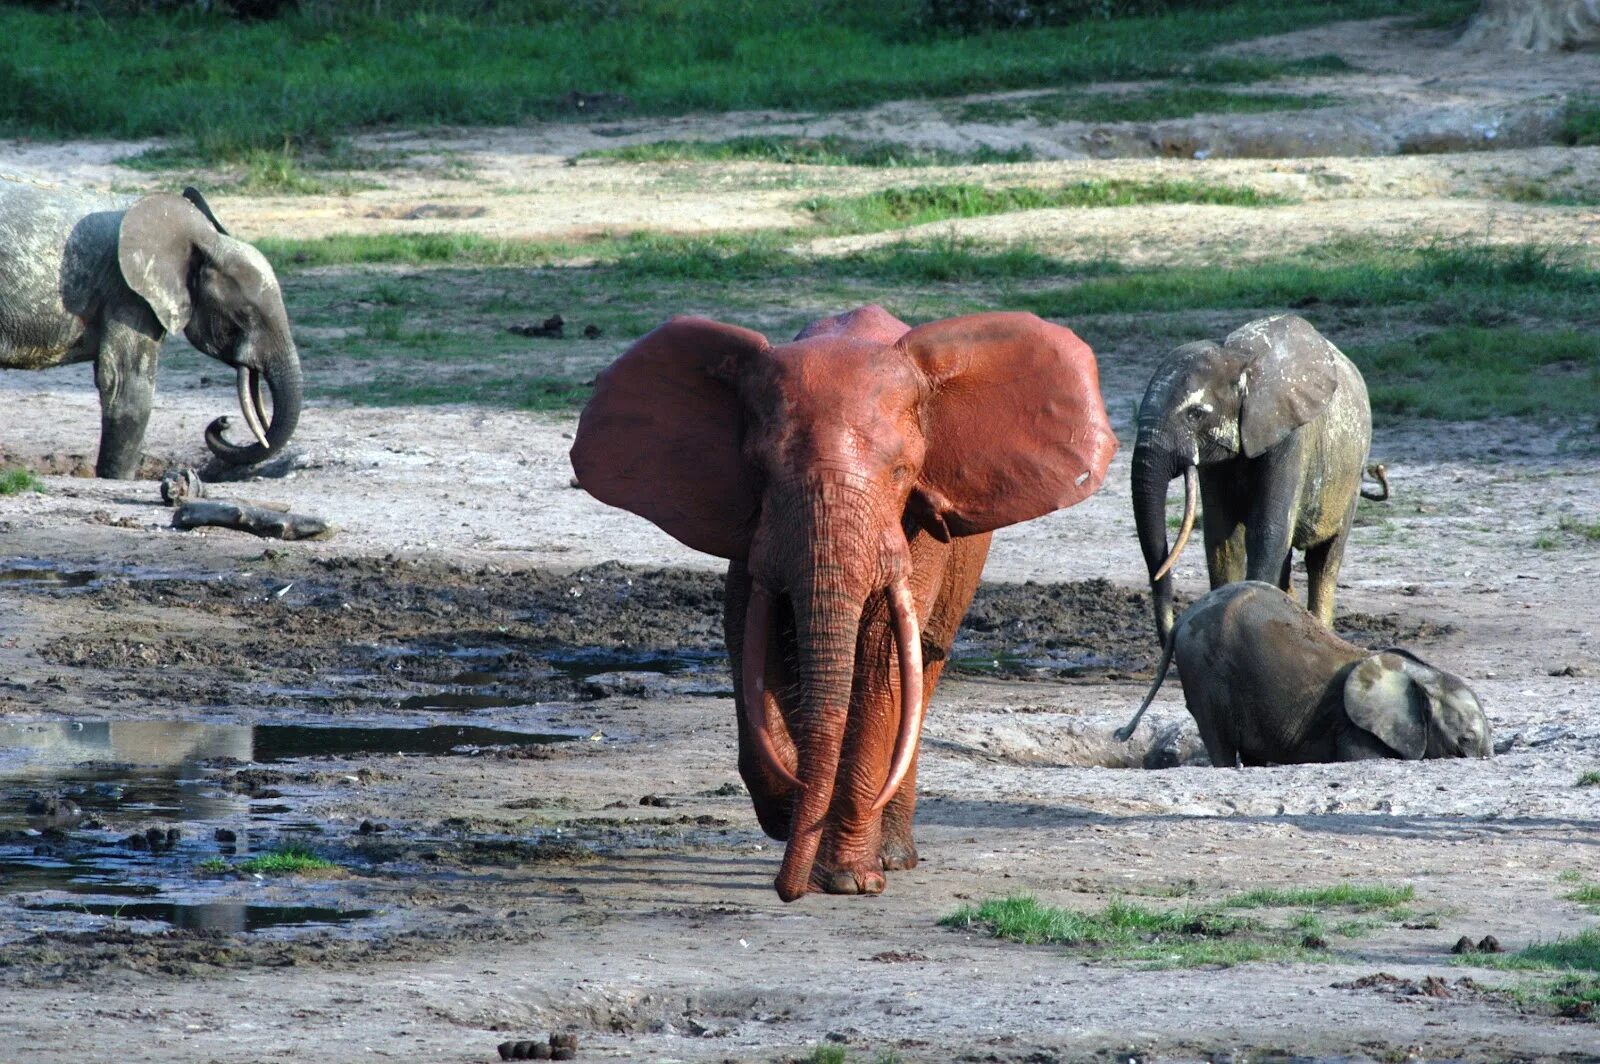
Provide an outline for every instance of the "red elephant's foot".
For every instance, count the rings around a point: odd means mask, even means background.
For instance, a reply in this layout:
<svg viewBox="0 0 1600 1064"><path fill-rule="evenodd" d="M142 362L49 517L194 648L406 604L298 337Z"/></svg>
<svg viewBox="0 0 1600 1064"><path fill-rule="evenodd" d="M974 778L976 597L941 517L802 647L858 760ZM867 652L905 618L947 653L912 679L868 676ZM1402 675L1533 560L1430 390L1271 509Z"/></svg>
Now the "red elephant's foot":
<svg viewBox="0 0 1600 1064"><path fill-rule="evenodd" d="M892 838L886 834L880 848L882 866L887 872L914 869L918 862L918 853L914 843L908 835L903 838Z"/></svg>
<svg viewBox="0 0 1600 1064"><path fill-rule="evenodd" d="M863 869L859 870L845 869L823 870L819 868L813 873L812 882L813 889L823 893L853 895L857 894L876 895L884 891L886 883L885 878L881 871Z"/></svg>

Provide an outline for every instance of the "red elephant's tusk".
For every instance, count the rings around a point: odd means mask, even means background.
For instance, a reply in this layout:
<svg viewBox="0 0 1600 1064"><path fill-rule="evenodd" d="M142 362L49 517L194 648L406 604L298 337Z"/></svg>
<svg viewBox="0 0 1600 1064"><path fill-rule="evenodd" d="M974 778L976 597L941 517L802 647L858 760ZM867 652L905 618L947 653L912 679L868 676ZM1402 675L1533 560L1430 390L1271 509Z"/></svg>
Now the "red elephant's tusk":
<svg viewBox="0 0 1600 1064"><path fill-rule="evenodd" d="M899 730L888 776L880 793L872 805L870 813L875 814L882 810L892 799L911 768L915 758L923 719L923 661L916 605L906 577L902 576L887 589L900 669L902 710Z"/></svg>
<svg viewBox="0 0 1600 1064"><path fill-rule="evenodd" d="M768 636L771 617L771 596L769 590L752 581L747 609L742 666L742 687L747 728L763 763L769 772L794 789L803 790L803 785L775 748L769 731L765 700L765 677Z"/></svg>

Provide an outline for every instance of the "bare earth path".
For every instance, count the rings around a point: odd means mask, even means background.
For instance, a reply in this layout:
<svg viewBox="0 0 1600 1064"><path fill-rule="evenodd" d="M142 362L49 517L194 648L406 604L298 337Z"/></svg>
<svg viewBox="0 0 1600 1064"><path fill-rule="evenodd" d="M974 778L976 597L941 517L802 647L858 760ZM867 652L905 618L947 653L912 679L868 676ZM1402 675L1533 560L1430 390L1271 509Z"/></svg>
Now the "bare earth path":
<svg viewBox="0 0 1600 1064"><path fill-rule="evenodd" d="M1468 679L1484 700L1502 753L1488 762L1139 770L1151 726L1125 748L1110 739L1148 683L1154 648L1083 672L962 673L943 685L929 721L920 777L919 868L894 875L883 898L775 900L776 856L736 782L733 710L716 669L662 676L635 662L573 681L546 669L540 639L570 618L578 644L714 648L716 611L695 592L720 565L568 486L572 418L461 407L374 409L308 406L290 477L216 486L217 496L281 501L340 526L329 541L271 546L234 532L172 532L154 485L45 476L46 492L1 498L0 589L0 727L119 719L209 724L477 725L579 738L428 756L356 751L286 760L263 771L215 755L183 763L221 819L186 822L178 853L137 866L178 896L372 911L331 931L282 928L247 935L168 931L137 916L38 911L65 895L0 870L0 1059L36 1062L485 1061L500 1040L576 1028L585 1059L780 1060L841 1040L857 1060L1195 1060L1293 1055L1363 1059L1600 1059L1597 1024L1520 1008L1501 989L1536 977L1450 963L1455 939L1494 934L1508 950L1596 927L1595 913L1563 895L1600 877L1600 788L1576 783L1600 765L1600 544L1562 529L1600 523L1600 460L1588 431L1510 422L1399 425L1378 435L1397 499L1363 511L1339 592L1347 622L1394 632ZM609 229L713 230L803 224L803 197L907 181L904 171L564 164L574 150L651 138L838 129L916 143L972 137L923 103L859 117L736 116L405 137L404 144L468 163L468 178L429 164L381 174L386 189L344 197L218 198L218 208L245 236L439 228L506 236L562 236ZM1071 158L1074 130L1053 131L1061 161L924 173L913 178L1056 182L1088 176L1190 176L1295 193L1303 202L1282 208L1046 211L962 223L966 236L1044 240L1156 263L1260 258L1347 231L1409 241L1441 234L1595 247L1596 211L1508 204L1494 192L1509 178L1594 182L1600 149L1234 160ZM1410 915L1337 940L1322 959L1158 970L936 926L961 903L1012 893L1094 910L1118 896L1154 906L1201 905L1259 886L1321 886L1346 881L1414 886ZM1381 23L1329 28L1260 45L1292 54L1340 53L1365 71L1350 113L1523 105L1600 81L1600 56L1555 56L1530 73L1492 57L1460 57ZM986 579L1058 585L1105 578L1104 600L1136 613L1142 568L1127 515L1129 425L1139 366L1107 373L1107 402L1124 443L1104 490L1076 509L999 534ZM92 449L98 414L89 372L0 373L0 444L11 460L60 469ZM322 878L203 877L193 867L219 852L212 827L270 833L292 819L348 869ZM202 428L228 395L200 388L201 359L177 344L166 360L147 450L164 462L196 462ZM0 168L129 188L144 178L108 164L129 146L16 146L0 149ZM614 637L599 622L603 594L659 579L688 590ZM467 689L514 693L500 705L403 709L402 695ZM494 647L514 681L470 680L454 648ZM4 802L24 802L31 770L0 742ZM102 574L83 589L15 577L21 569ZM1188 723L1174 682L1154 708L1155 728ZM404 219L402 207L447 203L477 217ZM1177 576L1191 594L1205 586L1200 551L1188 553ZM124 812L106 830L139 831L156 815ZM674 571L596 575L607 561Z"/></svg>

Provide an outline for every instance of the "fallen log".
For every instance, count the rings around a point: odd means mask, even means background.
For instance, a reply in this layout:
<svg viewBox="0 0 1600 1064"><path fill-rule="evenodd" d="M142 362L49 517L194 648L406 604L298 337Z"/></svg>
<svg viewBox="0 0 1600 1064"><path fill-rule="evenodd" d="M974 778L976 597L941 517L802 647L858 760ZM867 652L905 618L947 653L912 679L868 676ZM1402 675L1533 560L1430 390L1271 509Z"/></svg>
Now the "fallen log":
<svg viewBox="0 0 1600 1064"><path fill-rule="evenodd" d="M178 507L173 516L173 527L187 530L204 526L224 527L263 537L290 540L327 537L335 530L321 518L239 502L216 500L189 500Z"/></svg>

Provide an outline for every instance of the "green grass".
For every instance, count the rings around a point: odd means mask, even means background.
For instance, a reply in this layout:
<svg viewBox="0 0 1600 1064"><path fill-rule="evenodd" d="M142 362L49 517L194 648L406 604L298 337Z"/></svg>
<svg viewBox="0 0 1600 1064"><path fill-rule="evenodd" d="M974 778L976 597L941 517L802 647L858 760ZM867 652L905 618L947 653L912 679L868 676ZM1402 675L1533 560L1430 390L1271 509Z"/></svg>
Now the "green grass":
<svg viewBox="0 0 1600 1064"><path fill-rule="evenodd" d="M1367 375L1373 412L1400 417L1421 417L1461 421L1491 416L1578 417L1600 411L1600 334L1574 329L1546 332L1525 330L1519 327L1485 328L1459 326L1383 345L1353 347L1347 351ZM1564 518L1560 529L1593 541L1600 538L1600 526L1592 528Z"/></svg>
<svg viewBox="0 0 1600 1064"><path fill-rule="evenodd" d="M1053 944L1085 949L1102 959L1124 961L1157 967L1227 966L1261 960L1311 959L1318 953L1306 946L1308 924L1268 929L1252 920L1216 911L1190 908L1153 909L1121 900L1112 901L1101 911L1088 913L1043 905L1030 896L1016 896L963 907L938 921L943 926L981 930L995 937L1030 945Z"/></svg>
<svg viewBox="0 0 1600 1064"><path fill-rule="evenodd" d="M1327 94L1306 94L1243 92L1197 87L1161 87L1130 93L1054 93L1022 98L989 100L960 105L952 115L960 122L1007 124L1026 119L1044 123L1077 122L1111 123L1120 122L1150 122L1191 117L1202 114L1253 114L1324 108L1339 101Z"/></svg>
<svg viewBox="0 0 1600 1064"><path fill-rule="evenodd" d="M306 846L295 843L289 843L251 858L234 866L235 871L250 874L275 875L290 875L329 870L339 867L336 863L316 855Z"/></svg>
<svg viewBox="0 0 1600 1064"><path fill-rule="evenodd" d="M1558 521L1558 531L1579 537L1589 543L1600 542L1600 522L1587 522L1564 515Z"/></svg>
<svg viewBox="0 0 1600 1064"><path fill-rule="evenodd" d="M581 152L574 160L599 159L631 163L714 162L751 161L795 165L878 167L882 168L944 166L1029 162L1035 155L1027 148L1003 150L981 147L962 152L877 141L868 141L834 135L815 137L752 135L714 141L671 140Z"/></svg>
<svg viewBox="0 0 1600 1064"><path fill-rule="evenodd" d="M1582 884L1562 897L1568 900L1572 900L1591 907L1600 906L1600 884Z"/></svg>
<svg viewBox="0 0 1600 1064"><path fill-rule="evenodd" d="M30 492L42 493L44 489L43 483L32 471L20 468L0 468L0 496L7 496Z"/></svg>
<svg viewBox="0 0 1600 1064"><path fill-rule="evenodd" d="M1550 970L1591 973L1600 971L1600 929L1590 929L1573 936L1558 938L1549 942L1537 943L1514 952L1502 954L1474 954L1458 962L1483 967L1517 970Z"/></svg>
<svg viewBox="0 0 1600 1064"><path fill-rule="evenodd" d="M404 125L500 125L532 119L768 107L810 110L857 107L888 100L1122 79L1177 77L1215 62L1202 54L1215 45L1349 18L1439 11L1442 0L1348 0L1337 5L1306 0L1241 0L1221 8L965 36L935 33L920 24L921 0L889 0L875 4L789 0L584 0L512 4L437 0L421 3L316 5L275 21L243 22L192 12L159 16L97 17L0 6L0 33L9 45L0 62L0 135L181 137L209 161L237 159L250 149L313 144L360 127Z"/></svg>
<svg viewBox="0 0 1600 1064"><path fill-rule="evenodd" d="M1576 786L1581 787L1600 786L1600 770L1590 770L1580 775L1576 782Z"/></svg>
<svg viewBox="0 0 1600 1064"><path fill-rule="evenodd" d="M1290 199L1245 188L1184 181L1145 181L1110 179L1077 182L1051 187L1020 186L996 188L970 183L927 185L890 188L853 197L816 197L802 204L823 225L836 232L864 233L954 219L1030 210L1069 207L1122 207L1161 203L1177 203L1259 207L1287 203Z"/></svg>
<svg viewBox="0 0 1600 1064"><path fill-rule="evenodd" d="M1534 180L1518 177L1512 177L1500 182L1494 191L1499 198L1514 202L1554 206L1589 206L1600 205L1600 189L1592 187L1576 188L1554 184L1548 180Z"/></svg>
<svg viewBox="0 0 1600 1064"><path fill-rule="evenodd" d="M1600 145L1600 97L1576 97L1569 100L1565 106L1562 123L1558 136L1563 143L1572 146L1585 146Z"/></svg>
<svg viewBox="0 0 1600 1064"><path fill-rule="evenodd" d="M1304 888L1259 888L1226 900L1229 908L1291 907L1332 908L1349 908L1364 912L1391 908L1415 900L1415 889L1410 886L1393 886L1377 884L1340 883L1326 887Z"/></svg>

